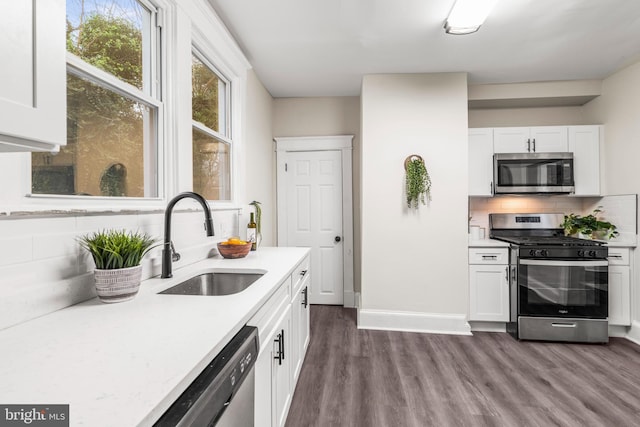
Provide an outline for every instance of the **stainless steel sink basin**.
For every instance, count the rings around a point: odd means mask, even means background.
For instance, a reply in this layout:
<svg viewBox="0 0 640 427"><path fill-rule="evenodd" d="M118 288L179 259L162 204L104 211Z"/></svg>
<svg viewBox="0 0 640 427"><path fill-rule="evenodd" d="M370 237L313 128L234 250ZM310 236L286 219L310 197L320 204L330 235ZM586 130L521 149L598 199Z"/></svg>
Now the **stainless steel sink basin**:
<svg viewBox="0 0 640 427"><path fill-rule="evenodd" d="M192 295L213 296L229 295L241 292L246 289L264 274L258 273L223 273L209 272L192 277L182 282L159 293L164 294Z"/></svg>

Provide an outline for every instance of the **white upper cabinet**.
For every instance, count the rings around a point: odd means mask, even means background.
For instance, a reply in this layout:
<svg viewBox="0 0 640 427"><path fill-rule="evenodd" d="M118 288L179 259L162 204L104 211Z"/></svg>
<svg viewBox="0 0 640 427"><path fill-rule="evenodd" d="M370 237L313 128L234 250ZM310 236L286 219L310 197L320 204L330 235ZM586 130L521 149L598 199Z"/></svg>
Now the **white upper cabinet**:
<svg viewBox="0 0 640 427"><path fill-rule="evenodd" d="M0 25L3 35L0 41L0 55L3 59L3 64L0 68L0 116L2 120L0 127L0 152L25 151L57 151L59 146L66 144L66 85L65 44L65 0L35 0L31 1L0 1Z"/></svg>
<svg viewBox="0 0 640 427"><path fill-rule="evenodd" d="M600 146L602 126L594 125L589 126L570 126L568 129L569 151L574 153L574 170L575 192L576 196L600 196Z"/></svg>
<svg viewBox="0 0 640 427"><path fill-rule="evenodd" d="M568 131L566 126L547 126L543 127L526 127L494 128L494 144L493 148L495 153L521 153L568 152Z"/></svg>
<svg viewBox="0 0 640 427"><path fill-rule="evenodd" d="M474 129L469 129L468 145L469 153L468 158L469 168L469 196L491 196L493 192L493 128L476 128Z"/></svg>

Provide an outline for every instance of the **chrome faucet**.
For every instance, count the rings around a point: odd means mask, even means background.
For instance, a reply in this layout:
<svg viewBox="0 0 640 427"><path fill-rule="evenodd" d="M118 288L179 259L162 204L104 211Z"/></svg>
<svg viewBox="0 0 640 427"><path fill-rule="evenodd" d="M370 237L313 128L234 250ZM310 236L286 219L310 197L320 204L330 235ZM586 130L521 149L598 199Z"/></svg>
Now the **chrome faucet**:
<svg viewBox="0 0 640 427"><path fill-rule="evenodd" d="M164 234L164 241L162 253L162 271L161 278L172 278L172 262L180 260L180 255L176 253L171 238L171 216L173 208L178 201L185 198L192 198L200 203L204 209L206 236L214 236L213 221L207 202L201 195L194 192L184 192L177 195L169 202L165 211Z"/></svg>

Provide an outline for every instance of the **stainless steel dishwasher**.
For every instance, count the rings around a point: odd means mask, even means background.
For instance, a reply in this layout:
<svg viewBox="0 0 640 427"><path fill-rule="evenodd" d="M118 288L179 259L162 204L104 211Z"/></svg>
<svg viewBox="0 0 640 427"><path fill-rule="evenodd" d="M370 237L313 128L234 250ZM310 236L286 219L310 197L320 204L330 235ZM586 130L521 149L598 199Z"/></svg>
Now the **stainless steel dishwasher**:
<svg viewBox="0 0 640 427"><path fill-rule="evenodd" d="M180 426L201 427L215 426L220 427L252 427L254 423L254 366L259 348L257 328L245 326L231 340L154 425L158 427L176 427Z"/></svg>

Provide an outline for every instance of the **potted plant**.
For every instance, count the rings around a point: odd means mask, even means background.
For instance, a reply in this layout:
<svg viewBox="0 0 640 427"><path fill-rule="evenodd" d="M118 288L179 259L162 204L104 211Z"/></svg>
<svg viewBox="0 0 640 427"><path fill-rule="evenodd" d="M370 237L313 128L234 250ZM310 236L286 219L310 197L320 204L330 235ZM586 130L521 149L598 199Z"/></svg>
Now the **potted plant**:
<svg viewBox="0 0 640 427"><path fill-rule="evenodd" d="M137 293L139 289L142 269L141 262L142 258L153 246L156 240L146 234L138 232L128 232L124 230L105 230L84 235L79 238L80 245L91 254L96 266L94 273L96 290L99 298L106 303L120 302L132 299Z"/></svg>
<svg viewBox="0 0 640 427"><path fill-rule="evenodd" d="M602 238L611 239L619 234L615 225L610 222L599 220L596 215L602 211L597 207L591 214L584 216L577 215L572 213L564 216L564 220L561 225L564 229L565 235L573 235L577 234L581 237L585 237L590 239L597 238Z"/></svg>
<svg viewBox="0 0 640 427"><path fill-rule="evenodd" d="M405 178L407 205L410 209L412 207L416 209L419 207L419 203L426 204L426 200L431 200L431 179L421 156L415 155L410 155L405 161L406 178Z"/></svg>

